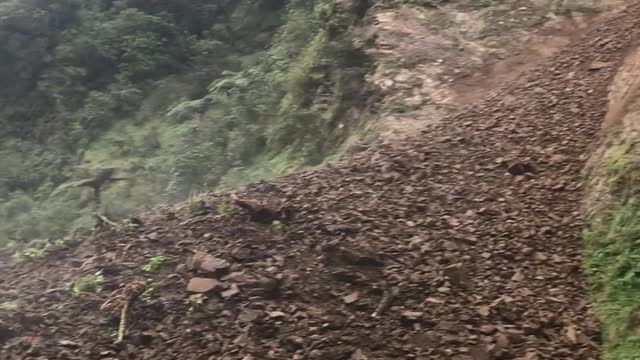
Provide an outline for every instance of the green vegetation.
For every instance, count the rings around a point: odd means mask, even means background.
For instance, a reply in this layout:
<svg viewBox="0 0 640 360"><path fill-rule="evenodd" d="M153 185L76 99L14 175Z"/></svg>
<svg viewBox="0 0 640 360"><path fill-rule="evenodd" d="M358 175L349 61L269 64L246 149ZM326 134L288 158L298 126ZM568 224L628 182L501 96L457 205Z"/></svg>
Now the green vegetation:
<svg viewBox="0 0 640 360"><path fill-rule="evenodd" d="M216 212L219 214L228 214L232 212L234 208L234 207L228 204L221 203L217 205L216 206Z"/></svg>
<svg viewBox="0 0 640 360"><path fill-rule="evenodd" d="M15 253L19 256L21 256L31 258L37 258L41 257L46 253L47 247L42 247L44 248L28 248L22 252L20 253Z"/></svg>
<svg viewBox="0 0 640 360"><path fill-rule="evenodd" d="M101 291L104 281L104 277L100 271L97 272L84 275L76 280L73 284L71 288L71 292L74 297L80 296L83 293L96 293Z"/></svg>
<svg viewBox="0 0 640 360"><path fill-rule="evenodd" d="M640 352L640 305L637 301L640 297L640 202L640 190L637 167L640 163L640 153L627 143L612 147L602 165L603 171L609 178L610 190L617 202L611 206L610 214L600 222L585 230L584 238L587 244L587 251L584 266L595 300L597 312L602 322L605 359L618 360L635 360Z"/></svg>
<svg viewBox="0 0 640 360"><path fill-rule="evenodd" d="M635 359L640 350L640 305L637 300L640 296L640 238L640 207L631 200L626 200L616 211L610 220L591 231L587 231L585 235L590 251L586 261L586 271L591 283L593 291L598 295L598 312L603 321L604 337L608 359Z"/></svg>
<svg viewBox="0 0 640 360"><path fill-rule="evenodd" d="M58 240L54 241L44 240L40 240L36 239L25 243L17 243L14 241L8 242L3 250L4 253L12 255L14 259L19 261L23 260L27 258L38 258L42 257L52 248L57 245L60 245L61 241Z"/></svg>
<svg viewBox="0 0 640 360"><path fill-rule="evenodd" d="M317 164L334 154L363 124L362 109L367 96L362 83L370 63L363 50L354 47L349 31L365 13L367 1L359 0L346 5L330 0L198 0L190 1L170 0L161 2L85 0L0 0L0 77L5 85L0 91L0 241L0 247L10 241L22 243L35 239L63 239L90 232L94 209L112 219L121 218L148 205L186 200L192 193L208 189L234 187L264 178L281 175L298 167ZM84 186L69 186L91 180L110 167L119 181L107 182L97 190Z"/></svg>
<svg viewBox="0 0 640 360"><path fill-rule="evenodd" d="M151 302L155 292L155 288L151 286L147 286L144 291L140 296L143 301L149 303L147 302Z"/></svg>
<svg viewBox="0 0 640 360"><path fill-rule="evenodd" d="M612 148L609 152L609 156L607 162L607 173L612 180L615 180L617 176L621 173L624 167L625 156L628 150L628 146L624 145L617 145Z"/></svg>
<svg viewBox="0 0 640 360"><path fill-rule="evenodd" d="M185 302L189 307L187 310L188 313L192 313L196 310L202 307L204 303L208 298L203 294L193 294L195 295L190 295Z"/></svg>
<svg viewBox="0 0 640 360"><path fill-rule="evenodd" d="M283 233L285 229L285 226L281 221L275 220L271 223L270 227L271 231L275 232L276 233Z"/></svg>
<svg viewBox="0 0 640 360"><path fill-rule="evenodd" d="M164 256L156 256L149 258L143 266L142 269L147 272L153 272L157 271L166 261L168 259Z"/></svg>

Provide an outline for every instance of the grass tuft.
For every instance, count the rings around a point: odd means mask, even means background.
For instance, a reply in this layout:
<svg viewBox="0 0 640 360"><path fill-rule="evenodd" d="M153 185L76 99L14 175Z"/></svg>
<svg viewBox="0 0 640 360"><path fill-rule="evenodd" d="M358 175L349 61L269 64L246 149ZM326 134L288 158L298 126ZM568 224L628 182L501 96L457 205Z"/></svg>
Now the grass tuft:
<svg viewBox="0 0 640 360"><path fill-rule="evenodd" d="M142 269L147 272L153 272L157 271L166 261L168 259L164 256L159 255L161 256L156 256L149 258L143 266Z"/></svg>
<svg viewBox="0 0 640 360"><path fill-rule="evenodd" d="M615 178L621 173L624 168L625 164L625 155L628 151L628 146L622 145L616 145L610 150L606 165L607 169L607 173L611 178Z"/></svg>

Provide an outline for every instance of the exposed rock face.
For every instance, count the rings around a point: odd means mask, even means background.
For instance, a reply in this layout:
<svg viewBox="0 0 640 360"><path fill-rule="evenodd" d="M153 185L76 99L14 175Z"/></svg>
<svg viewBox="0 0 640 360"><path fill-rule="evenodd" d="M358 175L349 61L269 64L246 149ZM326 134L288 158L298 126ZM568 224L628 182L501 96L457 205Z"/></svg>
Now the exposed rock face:
<svg viewBox="0 0 640 360"><path fill-rule="evenodd" d="M605 10L621 8L622 0L597 1L593 0L575 0L546 1L533 0L529 1L493 3L486 7L465 6L454 1L435 8L403 7L399 9L372 8L375 24L362 32L361 39L371 39L374 45L370 50L376 60L376 66L368 80L380 89L383 95L379 127L386 138L402 137L419 130L458 110L462 106L482 98L493 89L516 78L521 73L537 65L581 35L592 19Z"/></svg>

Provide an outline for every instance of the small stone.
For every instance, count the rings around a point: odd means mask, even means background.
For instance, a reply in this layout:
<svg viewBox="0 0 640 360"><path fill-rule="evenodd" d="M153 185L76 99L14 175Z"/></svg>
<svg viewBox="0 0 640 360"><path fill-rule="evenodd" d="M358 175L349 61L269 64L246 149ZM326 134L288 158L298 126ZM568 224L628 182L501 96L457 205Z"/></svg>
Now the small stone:
<svg viewBox="0 0 640 360"><path fill-rule="evenodd" d="M240 291L238 285L234 284L232 284L229 288L221 293L221 296L224 298L229 298L239 293Z"/></svg>
<svg viewBox="0 0 640 360"><path fill-rule="evenodd" d="M218 258L202 252L197 252L193 257L190 264L193 269L199 270L205 272L211 273L215 273L219 275L226 275L230 267L229 262L223 259Z"/></svg>
<svg viewBox="0 0 640 360"><path fill-rule="evenodd" d="M610 66L613 64L610 62L595 61L591 63L589 67L589 70L599 70Z"/></svg>
<svg viewBox="0 0 640 360"><path fill-rule="evenodd" d="M436 298L430 297L426 299L425 302L433 304L443 304L444 302L445 301Z"/></svg>
<svg viewBox="0 0 640 360"><path fill-rule="evenodd" d="M534 253L534 249L529 247L524 247L522 250L522 254L526 256L529 256L533 254Z"/></svg>
<svg viewBox="0 0 640 360"><path fill-rule="evenodd" d="M545 254L541 253L536 253L535 255L535 259L539 261L544 261L548 260L548 258Z"/></svg>
<svg viewBox="0 0 640 360"><path fill-rule="evenodd" d="M273 311L269 313L269 317L274 318L282 318L286 316L287 315L283 312L279 311Z"/></svg>
<svg viewBox="0 0 640 360"><path fill-rule="evenodd" d="M525 277L521 271L517 271L512 277L511 280L516 282L520 282L524 280Z"/></svg>
<svg viewBox="0 0 640 360"><path fill-rule="evenodd" d="M405 320L414 322L415 321L419 321L422 317L424 314L423 312L407 311L406 311L401 314L401 317Z"/></svg>
<svg viewBox="0 0 640 360"><path fill-rule="evenodd" d="M477 307L477 311L480 315L484 316L488 316L490 313L490 307L485 305L481 306L479 306Z"/></svg>
<svg viewBox="0 0 640 360"><path fill-rule="evenodd" d="M247 323L251 322L255 320L260 316L261 312L262 311L249 309L244 309L238 314L237 320L241 323Z"/></svg>
<svg viewBox="0 0 640 360"><path fill-rule="evenodd" d="M576 327L574 325L570 325L565 328L565 330L566 336L570 339L572 343L576 344L578 342L577 337Z"/></svg>
<svg viewBox="0 0 640 360"><path fill-rule="evenodd" d="M359 298L359 294L358 292L354 292L344 297L343 296L343 301L347 304L352 304L356 302Z"/></svg>
<svg viewBox="0 0 640 360"><path fill-rule="evenodd" d="M523 161L521 162L516 162L509 166L507 170L510 174L515 176L520 175L524 175L530 173L534 173L537 171L536 170L532 163L531 163L527 161Z"/></svg>
<svg viewBox="0 0 640 360"><path fill-rule="evenodd" d="M61 346L71 348L79 348L81 345L78 343L73 341L65 340L61 340L57 343Z"/></svg>
<svg viewBox="0 0 640 360"><path fill-rule="evenodd" d="M350 360L366 360L368 359L361 349L356 349L351 356Z"/></svg>
<svg viewBox="0 0 640 360"><path fill-rule="evenodd" d="M194 278L190 280L190 281L187 287L187 291L197 293L205 293L214 290L222 290L225 284L215 279L207 278Z"/></svg>

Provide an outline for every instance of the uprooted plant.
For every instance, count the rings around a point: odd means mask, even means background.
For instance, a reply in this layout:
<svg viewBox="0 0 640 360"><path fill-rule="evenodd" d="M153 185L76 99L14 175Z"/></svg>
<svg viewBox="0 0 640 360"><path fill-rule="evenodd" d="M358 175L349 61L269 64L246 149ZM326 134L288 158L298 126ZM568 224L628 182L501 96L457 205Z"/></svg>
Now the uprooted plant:
<svg viewBox="0 0 640 360"><path fill-rule="evenodd" d="M120 308L120 319L116 343L117 344L122 342L126 333L128 309L137 298L144 293L146 286L144 283L137 281L132 281L121 288L113 292L107 301L102 305L100 309L106 311L116 311Z"/></svg>

